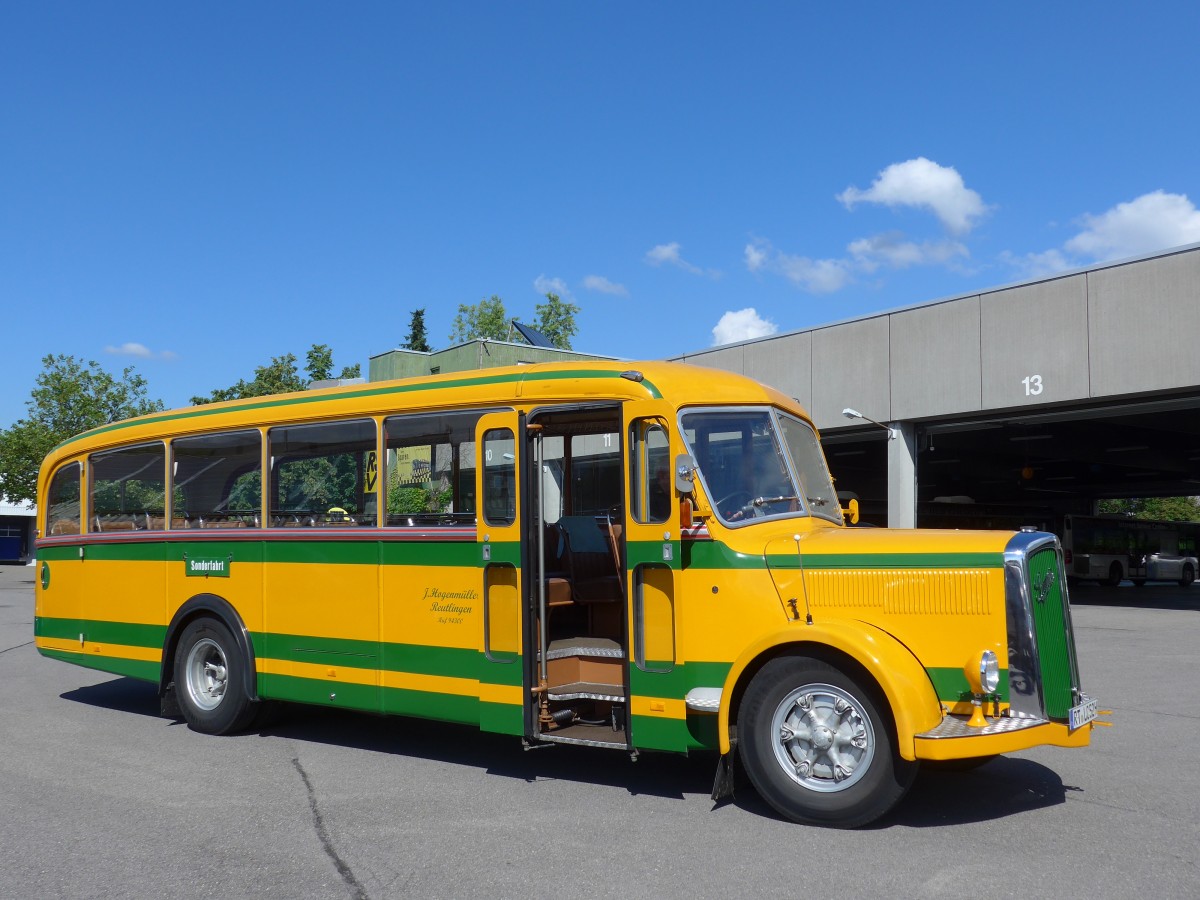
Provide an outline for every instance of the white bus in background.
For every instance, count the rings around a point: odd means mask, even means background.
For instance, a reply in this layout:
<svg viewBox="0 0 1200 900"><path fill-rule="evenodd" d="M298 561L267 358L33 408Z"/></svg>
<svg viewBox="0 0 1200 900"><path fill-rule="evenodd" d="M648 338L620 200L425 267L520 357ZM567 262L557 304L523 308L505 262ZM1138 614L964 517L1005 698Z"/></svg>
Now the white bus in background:
<svg viewBox="0 0 1200 900"><path fill-rule="evenodd" d="M1197 558L1197 545L1200 540L1200 523L1154 521L1104 516L1064 515L1060 536L1068 575L1079 580L1096 580L1114 586L1127 578L1139 587L1150 581L1174 581L1186 586L1192 584L1200 571L1200 562Z"/></svg>

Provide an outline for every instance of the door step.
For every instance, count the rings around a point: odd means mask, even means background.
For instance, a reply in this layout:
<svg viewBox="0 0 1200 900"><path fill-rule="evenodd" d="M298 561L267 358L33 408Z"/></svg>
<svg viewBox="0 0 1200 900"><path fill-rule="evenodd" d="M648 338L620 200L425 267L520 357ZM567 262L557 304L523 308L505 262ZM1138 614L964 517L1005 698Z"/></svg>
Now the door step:
<svg viewBox="0 0 1200 900"><path fill-rule="evenodd" d="M572 725L555 731L538 734L538 740L546 742L622 750L628 749L624 730L613 731L610 727L591 725Z"/></svg>
<svg viewBox="0 0 1200 900"><path fill-rule="evenodd" d="M591 682L573 682L549 687L547 691L548 699L552 701L577 700L582 699L620 703L626 701L622 685Z"/></svg>

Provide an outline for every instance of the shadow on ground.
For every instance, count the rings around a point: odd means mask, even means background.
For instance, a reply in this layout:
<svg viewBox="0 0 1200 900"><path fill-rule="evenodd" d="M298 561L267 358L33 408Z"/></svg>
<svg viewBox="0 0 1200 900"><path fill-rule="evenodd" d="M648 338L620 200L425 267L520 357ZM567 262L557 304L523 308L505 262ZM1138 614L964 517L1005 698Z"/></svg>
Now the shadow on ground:
<svg viewBox="0 0 1200 900"><path fill-rule="evenodd" d="M278 722L256 730L258 735L438 761L480 769L492 775L530 782L551 779L625 788L631 794L677 799L710 794L717 758L714 752L696 752L687 757L670 754L642 753L635 762L625 753L585 747L551 746L526 751L515 737L480 732L473 727L425 720L378 716L297 705L284 705ZM1067 792L1081 789L1064 785L1056 772L1027 759L1001 756L969 772L930 767L922 768L906 798L890 814L869 827L873 829L895 827L934 828L990 821L1064 803ZM63 693L63 699L125 714L158 717L159 703L156 686L124 677ZM714 811L732 805L753 814L779 818L742 775L734 797L714 804ZM164 725L180 724L178 720L164 719ZM196 740L220 740L197 734Z"/></svg>

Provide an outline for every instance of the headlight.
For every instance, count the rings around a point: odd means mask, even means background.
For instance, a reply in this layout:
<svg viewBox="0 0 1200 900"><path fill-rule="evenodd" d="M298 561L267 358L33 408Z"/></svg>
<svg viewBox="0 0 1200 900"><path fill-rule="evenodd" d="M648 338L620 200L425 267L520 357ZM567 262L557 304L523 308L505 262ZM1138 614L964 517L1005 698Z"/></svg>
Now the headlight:
<svg viewBox="0 0 1200 900"><path fill-rule="evenodd" d="M971 691L975 695L995 693L999 685L999 670L997 654L991 650L985 650L977 657L970 658L964 667L964 673L967 678Z"/></svg>

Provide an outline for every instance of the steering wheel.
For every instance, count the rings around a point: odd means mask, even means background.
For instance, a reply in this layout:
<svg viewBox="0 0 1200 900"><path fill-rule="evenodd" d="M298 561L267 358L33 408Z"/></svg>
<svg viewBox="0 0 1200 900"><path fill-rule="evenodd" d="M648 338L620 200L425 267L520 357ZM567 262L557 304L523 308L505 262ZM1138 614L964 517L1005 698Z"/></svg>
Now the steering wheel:
<svg viewBox="0 0 1200 900"><path fill-rule="evenodd" d="M753 505L754 496L750 491L738 490L730 493L717 501L717 508L726 519L743 518L745 513L749 512L756 516L761 514L761 510Z"/></svg>

